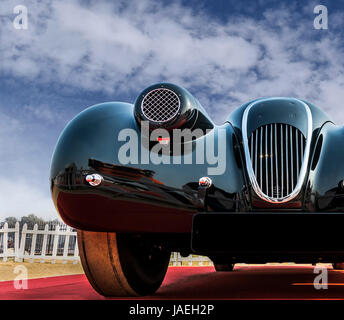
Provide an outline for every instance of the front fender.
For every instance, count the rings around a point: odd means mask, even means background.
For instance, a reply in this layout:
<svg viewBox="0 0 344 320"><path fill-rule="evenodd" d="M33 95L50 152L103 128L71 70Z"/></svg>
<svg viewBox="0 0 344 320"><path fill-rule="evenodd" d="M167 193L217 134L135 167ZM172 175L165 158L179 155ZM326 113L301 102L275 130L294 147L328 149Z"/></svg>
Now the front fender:
<svg viewBox="0 0 344 320"><path fill-rule="evenodd" d="M122 129L130 129L138 134L140 143L141 131L133 115L133 105L119 102L110 102L90 107L81 113L70 122L60 136L53 155L51 167L51 186L54 204L63 220L75 228L94 231L141 232L191 232L192 216L200 210L223 211L238 211L244 200L245 183L239 150L233 128L228 124L220 127L216 127L205 135L192 141L192 158L196 159L196 151L199 144L206 143L207 138L213 138L215 146L226 142L224 167L218 175L208 168L214 168L214 164L202 163L185 164L185 155L181 155L181 164L177 163L174 155L166 156L169 163L154 164L150 163L131 163L124 165L119 161L118 152L125 142L117 140ZM209 191L206 205L201 208L198 196L198 179L208 175L213 181L213 186ZM91 187L85 180L85 176L91 173L100 173L105 179L99 187ZM141 159L142 150L138 149L137 159ZM207 159L207 148L204 148L204 159ZM220 136L226 140L219 142Z"/></svg>
<svg viewBox="0 0 344 320"><path fill-rule="evenodd" d="M315 147L310 169L308 186L306 195L307 199L306 204L311 211L344 211L344 190L342 184L344 177L344 127L340 127L328 122L321 128Z"/></svg>
<svg viewBox="0 0 344 320"><path fill-rule="evenodd" d="M133 105L127 103L114 102L110 103L105 103L93 106L82 112L69 122L59 138L53 155L50 174L51 178L56 177L60 171L65 169L66 166L74 165L78 168L88 169L88 159L100 159L104 162L112 163L116 160L114 150L120 147L120 143L117 139L119 132L125 128L131 128L138 131L137 125L133 117Z"/></svg>

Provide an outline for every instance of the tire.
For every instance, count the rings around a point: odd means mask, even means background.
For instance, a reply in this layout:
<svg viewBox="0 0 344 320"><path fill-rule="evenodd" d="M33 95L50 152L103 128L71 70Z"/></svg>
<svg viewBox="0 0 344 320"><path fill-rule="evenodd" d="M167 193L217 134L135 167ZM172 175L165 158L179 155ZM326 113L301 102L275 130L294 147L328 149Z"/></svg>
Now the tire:
<svg viewBox="0 0 344 320"><path fill-rule="evenodd" d="M160 286L165 276L168 267L170 256L170 252L160 250L152 251L153 245L143 237L126 234L119 234L112 232L91 232L78 230L78 243L82 265L88 280L94 289L100 294L107 297L118 296L140 296L153 294Z"/></svg>
<svg viewBox="0 0 344 320"><path fill-rule="evenodd" d="M214 263L215 270L218 272L226 271L228 271L226 272L233 271L234 267L234 264L228 263L226 264Z"/></svg>
<svg viewBox="0 0 344 320"><path fill-rule="evenodd" d="M344 270L344 263L333 263L332 265L334 270Z"/></svg>

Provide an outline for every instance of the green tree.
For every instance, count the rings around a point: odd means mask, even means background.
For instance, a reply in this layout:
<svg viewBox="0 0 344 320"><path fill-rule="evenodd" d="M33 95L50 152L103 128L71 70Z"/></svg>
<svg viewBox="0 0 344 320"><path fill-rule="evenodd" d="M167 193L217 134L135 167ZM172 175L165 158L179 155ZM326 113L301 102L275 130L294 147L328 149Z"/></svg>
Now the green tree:
<svg viewBox="0 0 344 320"><path fill-rule="evenodd" d="M28 216L23 216L21 219L21 223L23 226L26 222L27 224L27 225L31 227L35 225L36 224L40 225L45 223L44 219L40 218L33 214L29 214Z"/></svg>
<svg viewBox="0 0 344 320"><path fill-rule="evenodd" d="M13 217L8 217L6 218L5 218L4 222L7 223L8 223L9 227L14 227L17 221L18 221L17 218Z"/></svg>

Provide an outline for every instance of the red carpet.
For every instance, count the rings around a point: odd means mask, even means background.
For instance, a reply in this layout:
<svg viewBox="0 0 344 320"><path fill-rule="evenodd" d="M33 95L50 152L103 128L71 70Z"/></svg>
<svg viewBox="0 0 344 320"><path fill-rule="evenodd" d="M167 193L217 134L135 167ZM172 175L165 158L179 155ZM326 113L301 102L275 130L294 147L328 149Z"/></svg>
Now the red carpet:
<svg viewBox="0 0 344 320"><path fill-rule="evenodd" d="M313 286L314 278L318 275L313 273L313 266L281 265L274 266L268 265L246 266L237 266L233 272L215 272L213 267L170 267L162 286L155 295L144 299L344 299L344 271L328 270L328 289L316 290ZM25 299L105 299L92 289L84 275L73 275L29 280L27 290L15 290L12 281L0 282L0 299L20 300Z"/></svg>

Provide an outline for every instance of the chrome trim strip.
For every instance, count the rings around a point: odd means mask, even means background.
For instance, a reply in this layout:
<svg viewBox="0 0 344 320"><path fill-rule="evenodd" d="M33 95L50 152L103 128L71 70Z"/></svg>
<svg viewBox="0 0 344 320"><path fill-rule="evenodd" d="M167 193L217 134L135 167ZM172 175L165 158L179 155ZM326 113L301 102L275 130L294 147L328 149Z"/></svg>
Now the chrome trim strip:
<svg viewBox="0 0 344 320"><path fill-rule="evenodd" d="M302 156L303 160L298 181L293 191L285 196L283 196L283 191L280 198L276 198L270 197L263 192L260 188L253 170L248 147L247 125L248 117L249 113L252 107L259 103L263 101L271 101L283 99L284 98L277 97L275 98L260 99L255 101L248 105L244 112L242 122L242 132L244 148L246 166L251 184L254 190L259 197L264 200L271 203L284 203L289 201L296 197L299 193L301 189L306 176L307 168L308 163L310 154L310 146L312 134L312 115L310 109L307 104L299 100L294 98L292 99L288 98L289 100L293 100L303 105L305 109L307 116L307 133L305 151L304 156ZM283 162L283 154L282 156L282 164ZM282 137L280 141L283 141ZM303 147L303 141L302 143L302 149ZM262 164L262 161L259 163ZM283 173L282 177L283 180ZM282 125L281 128L282 131ZM261 152L262 155L262 149ZM283 187L283 181L282 184Z"/></svg>

